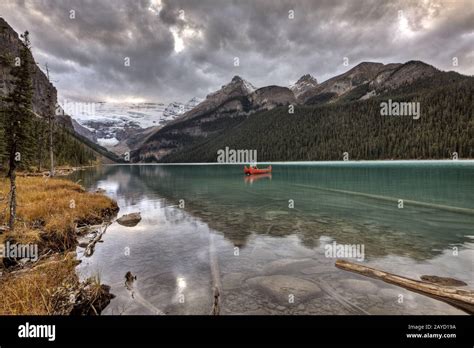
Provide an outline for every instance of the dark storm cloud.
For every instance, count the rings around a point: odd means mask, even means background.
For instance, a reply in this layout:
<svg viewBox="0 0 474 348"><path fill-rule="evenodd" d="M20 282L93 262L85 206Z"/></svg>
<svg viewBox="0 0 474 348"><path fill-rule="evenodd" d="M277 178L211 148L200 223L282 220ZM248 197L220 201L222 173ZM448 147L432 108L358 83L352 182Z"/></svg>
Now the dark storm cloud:
<svg viewBox="0 0 474 348"><path fill-rule="evenodd" d="M94 99L108 99L141 98L161 101L186 100L193 96L204 96L229 81L233 75L240 75L258 86L273 84L287 85L308 72L322 81L363 61L402 62L413 59L422 60L444 70L455 70L470 75L474 74L474 9L471 1L394 1L366 0L336 1L296 0L292 1L258 0L227 1L213 0L113 0L108 1L76 0L4 0L0 6L0 14L18 31L30 30L34 52L40 64L48 64L60 93L67 98ZM459 66L452 66L453 56L458 58ZM236 56L240 61L240 67L233 66ZM349 58L349 67L343 65L344 57ZM130 57L130 66L126 67L123 60ZM75 11L75 19L70 19L71 11ZM289 18L290 11L294 11L294 19Z"/></svg>

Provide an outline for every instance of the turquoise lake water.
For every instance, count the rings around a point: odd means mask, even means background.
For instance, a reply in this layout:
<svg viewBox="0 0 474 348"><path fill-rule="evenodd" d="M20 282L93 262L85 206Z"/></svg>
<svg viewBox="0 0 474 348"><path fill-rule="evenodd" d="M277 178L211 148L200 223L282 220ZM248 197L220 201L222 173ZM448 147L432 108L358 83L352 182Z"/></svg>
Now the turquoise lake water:
<svg viewBox="0 0 474 348"><path fill-rule="evenodd" d="M72 179L89 189L102 188L120 205L119 215L140 211L143 219L135 228L111 224L92 257L85 258L77 270L84 276L99 275L102 282L112 286L112 292L117 296L107 308L104 314L208 314L212 306L213 287L217 284L221 290L221 314L459 314L464 313L449 305L386 283L337 269L334 265L335 259L327 255L328 244L363 246L363 259L354 261L416 279L425 274L454 277L474 286L474 162L455 161L451 162L378 162L287 164L273 164L272 175L244 177L242 165L127 165L103 166L74 173ZM138 277L132 292L124 286L124 275L128 270Z"/></svg>

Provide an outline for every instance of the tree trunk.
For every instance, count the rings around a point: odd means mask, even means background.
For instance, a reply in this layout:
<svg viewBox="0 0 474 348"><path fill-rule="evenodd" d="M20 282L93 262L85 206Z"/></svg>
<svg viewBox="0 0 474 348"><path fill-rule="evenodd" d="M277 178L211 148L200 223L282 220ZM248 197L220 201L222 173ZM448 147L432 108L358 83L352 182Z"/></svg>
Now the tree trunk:
<svg viewBox="0 0 474 348"><path fill-rule="evenodd" d="M42 168L42 149L44 141L43 140L43 134L40 133L42 133L40 129L39 131L38 144L38 172L41 172Z"/></svg>
<svg viewBox="0 0 474 348"><path fill-rule="evenodd" d="M415 280L379 270L344 260L337 260L335 264L338 268L348 271L350 271L373 278L382 280L388 283L394 284L404 288L433 298L445 302L470 314L474 314L474 291L467 289L461 289L453 287L442 286L431 283Z"/></svg>
<svg viewBox="0 0 474 348"><path fill-rule="evenodd" d="M49 142L50 162L50 177L53 177L54 175L54 163L53 144L53 120L51 114L49 117Z"/></svg>
<svg viewBox="0 0 474 348"><path fill-rule="evenodd" d="M8 176L10 180L10 200L9 204L10 204L9 208L10 212L9 221L9 226L10 232L14 232L14 227L16 216L16 157L16 146L13 146L13 151L11 151L9 159L9 171Z"/></svg>

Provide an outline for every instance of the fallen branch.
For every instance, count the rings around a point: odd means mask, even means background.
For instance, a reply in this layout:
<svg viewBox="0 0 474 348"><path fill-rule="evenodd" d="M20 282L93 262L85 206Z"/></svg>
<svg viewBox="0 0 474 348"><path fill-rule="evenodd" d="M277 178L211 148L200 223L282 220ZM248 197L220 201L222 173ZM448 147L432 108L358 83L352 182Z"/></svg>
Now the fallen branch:
<svg viewBox="0 0 474 348"><path fill-rule="evenodd" d="M220 294L219 289L216 285L214 288L213 297L213 304L210 315L220 315Z"/></svg>
<svg viewBox="0 0 474 348"><path fill-rule="evenodd" d="M474 291L438 285L421 281L415 280L379 270L344 260L337 260L335 266L341 269L357 273L373 278L382 280L385 282L399 286L404 288L433 298L445 302L470 314L474 314Z"/></svg>
<svg viewBox="0 0 474 348"><path fill-rule="evenodd" d="M103 235L106 231L109 225L110 224L105 224L105 228L104 225L102 230L98 230L95 236L94 237L87 246L84 251L84 255L87 257L89 257L93 254L96 243L100 241Z"/></svg>
<svg viewBox="0 0 474 348"><path fill-rule="evenodd" d="M87 233L91 233L99 230L105 225L103 224L100 224L96 225L87 225L79 227L76 227L76 234L79 235L83 235Z"/></svg>

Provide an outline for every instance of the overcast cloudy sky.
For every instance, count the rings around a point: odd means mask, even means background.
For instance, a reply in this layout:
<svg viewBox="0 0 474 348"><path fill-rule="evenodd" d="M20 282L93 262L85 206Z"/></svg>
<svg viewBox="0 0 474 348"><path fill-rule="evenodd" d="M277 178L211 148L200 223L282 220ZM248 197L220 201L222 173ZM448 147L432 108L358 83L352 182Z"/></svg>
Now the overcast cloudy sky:
<svg viewBox="0 0 474 348"><path fill-rule="evenodd" d="M422 60L443 70L453 70L474 76L474 2L470 0L433 1L333 0L242 0L238 1L204 0L0 0L0 15L18 32L30 30L35 59L43 66L48 63L55 84L62 98L78 100L137 101L185 101L194 96L203 97L231 80L234 75L240 75L258 87L274 84L285 86L295 81L303 74L310 73L320 81L341 73L363 61L402 62L414 59ZM349 59L349 66L343 66L345 56ZM458 59L458 66L453 66L453 57ZM126 57L130 58L130 66L126 66ZM234 66L236 56L240 65Z"/></svg>

